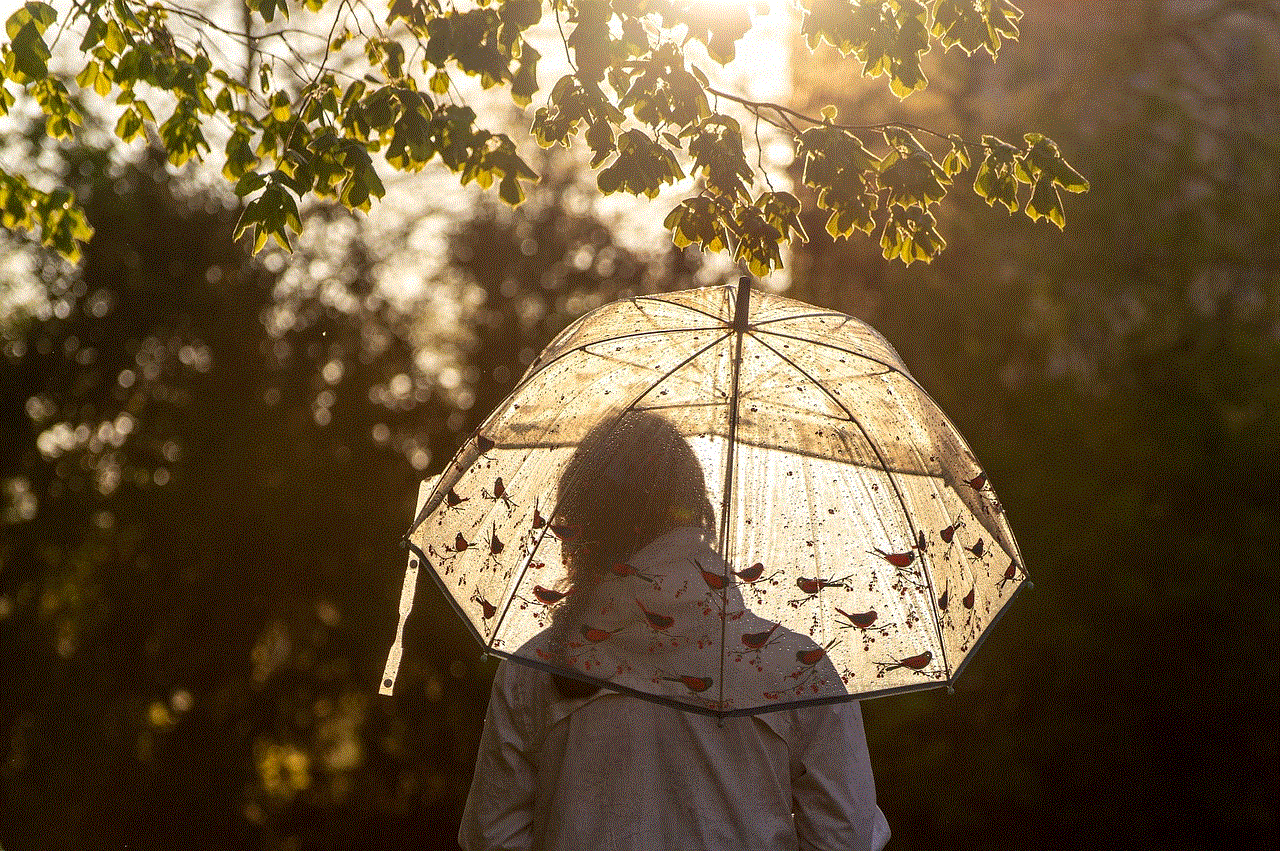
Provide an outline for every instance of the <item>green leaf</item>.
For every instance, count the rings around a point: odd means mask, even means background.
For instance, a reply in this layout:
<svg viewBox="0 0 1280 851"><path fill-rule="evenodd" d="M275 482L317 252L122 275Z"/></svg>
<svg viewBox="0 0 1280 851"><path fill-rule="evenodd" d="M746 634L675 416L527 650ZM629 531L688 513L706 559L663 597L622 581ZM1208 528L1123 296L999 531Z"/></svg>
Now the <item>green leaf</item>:
<svg viewBox="0 0 1280 851"><path fill-rule="evenodd" d="M348 156L348 163L354 158L359 160L358 164L354 165L340 192L340 201L350 209L359 209L367 212L371 207L371 199L385 196L385 189L382 182L365 152L361 161L352 149L353 153Z"/></svg>
<svg viewBox="0 0 1280 851"><path fill-rule="evenodd" d="M122 140L127 143L144 134L144 125L141 117L135 108L131 107L124 111L117 122L114 133Z"/></svg>
<svg viewBox="0 0 1280 851"><path fill-rule="evenodd" d="M1035 183L1044 175L1048 175L1055 185L1074 193L1085 192L1089 187L1088 181L1073 168L1063 160L1058 146L1050 139L1038 133L1028 133L1023 137L1028 146L1020 163L1020 176L1026 183Z"/></svg>
<svg viewBox="0 0 1280 851"><path fill-rule="evenodd" d="M661 185L673 183L685 175L673 154L639 129L632 129L624 132L617 138L617 156L613 163L601 170L596 182L603 193L610 194L616 191L623 191L652 198L659 193Z"/></svg>
<svg viewBox="0 0 1280 851"><path fill-rule="evenodd" d="M735 260L745 263L752 274L759 276L767 275L771 270L782 266L780 246L783 241L782 233L752 206L744 205L736 209L734 234L738 237L734 255Z"/></svg>
<svg viewBox="0 0 1280 851"><path fill-rule="evenodd" d="M71 138L74 132L73 128L80 125L82 119L80 113L75 107L62 81L54 77L47 77L36 82L29 88L47 118L45 129L46 134L52 138Z"/></svg>
<svg viewBox="0 0 1280 851"><path fill-rule="evenodd" d="M749 199L748 186L753 182L753 174L744 154L741 130L736 120L726 115L714 114L686 130L684 135L689 136L688 151L694 162L693 173L702 175L708 189L714 193L729 199L744 200Z"/></svg>
<svg viewBox="0 0 1280 851"><path fill-rule="evenodd" d="M244 181L261 162L254 153L250 142L251 132L247 127L238 126L233 131L227 142L224 150L226 160L221 173L229 180L237 180L236 193L241 196L259 188L261 184L243 191Z"/></svg>
<svg viewBox="0 0 1280 851"><path fill-rule="evenodd" d="M87 52L102 42L106 35L107 31L107 23L102 17L92 17L80 44L78 49L82 52Z"/></svg>
<svg viewBox="0 0 1280 851"><path fill-rule="evenodd" d="M6 32L10 39L16 40L20 31L27 26L31 26L38 36L42 36L49 26L57 20L57 14L53 7L43 2L28 2L11 14L6 23Z"/></svg>
<svg viewBox="0 0 1280 851"><path fill-rule="evenodd" d="M1007 0L986 0L978 4L971 0L935 0L933 8L934 25L931 30L948 50L953 46L959 46L966 55L971 55L979 49L985 50L993 59L997 56L1003 37L1015 41L1018 35L1017 21L1021 18L1023 12Z"/></svg>
<svg viewBox="0 0 1280 851"><path fill-rule="evenodd" d="M270 114L273 119L278 122L284 122L289 121L293 114L293 105L290 96L285 91L279 90L272 95L270 102L271 109Z"/></svg>
<svg viewBox="0 0 1280 851"><path fill-rule="evenodd" d="M103 43L112 54L119 55L125 50L128 45L129 41L115 20L108 20L106 27L106 31L103 37Z"/></svg>
<svg viewBox="0 0 1280 851"><path fill-rule="evenodd" d="M1000 202L1011 213L1018 208L1018 178L1017 173L1022 153L1015 147L992 136L983 136L984 156L975 176L974 186L975 192L992 206Z"/></svg>
<svg viewBox="0 0 1280 851"><path fill-rule="evenodd" d="M533 96L538 90L536 75L537 64L541 56L533 47L525 43L521 49L521 57L519 65L511 81L511 95L514 102L522 107L530 104Z"/></svg>
<svg viewBox="0 0 1280 851"><path fill-rule="evenodd" d="M790 192L764 192L756 199L755 207L760 210L766 221L779 231L783 240L788 241L796 238L801 242L807 242L808 238L800 219L801 207L800 201Z"/></svg>
<svg viewBox="0 0 1280 851"><path fill-rule="evenodd" d="M1055 186L1053 178L1046 176L1037 181L1033 191L1024 208L1025 214L1034 221L1045 218L1058 226L1060 230L1065 229L1065 214L1062 207L1061 198Z"/></svg>
<svg viewBox="0 0 1280 851"><path fill-rule="evenodd" d="M880 241L883 256L888 260L899 259L907 266L918 260L928 263L945 248L945 241L936 229L936 223L931 213L920 207L891 208L889 217L885 224Z"/></svg>
<svg viewBox="0 0 1280 851"><path fill-rule="evenodd" d="M812 5L806 8L801 30L812 50L825 40L846 56L853 56L862 63L862 75L872 78L888 76L891 90L901 99L925 87L927 81L920 67L921 56L929 50L929 9L918 0L893 0L889 2L851 3L846 0L812 0Z"/></svg>
<svg viewBox="0 0 1280 851"><path fill-rule="evenodd" d="M885 142L890 146L890 151L882 161L880 171L880 184L889 190L887 202L890 206L908 207L916 205L927 207L941 200L946 194L950 179L944 170L911 133L903 128L891 127L884 131Z"/></svg>
<svg viewBox="0 0 1280 851"><path fill-rule="evenodd" d="M5 69L8 76L18 82L34 82L48 76L47 63L51 55L35 23L29 19L13 32ZM20 10L9 19L11 21L25 10Z"/></svg>
<svg viewBox="0 0 1280 851"><path fill-rule="evenodd" d="M512 207L519 205L526 198L523 189L514 175L504 175L499 183L499 198Z"/></svg>
<svg viewBox="0 0 1280 851"><path fill-rule="evenodd" d="M100 66L96 61L90 60L75 78L77 85L82 89L87 89L94 85L100 73Z"/></svg>
<svg viewBox="0 0 1280 851"><path fill-rule="evenodd" d="M675 245L681 248L696 243L704 250L712 253L726 250L729 243L728 230L721 210L713 199L703 196L683 200L664 220L664 227L670 231Z"/></svg>
<svg viewBox="0 0 1280 851"><path fill-rule="evenodd" d="M952 136L948 138L951 143L951 148L944 158L941 167L948 178L952 178L970 167L971 163L967 145L957 137Z"/></svg>

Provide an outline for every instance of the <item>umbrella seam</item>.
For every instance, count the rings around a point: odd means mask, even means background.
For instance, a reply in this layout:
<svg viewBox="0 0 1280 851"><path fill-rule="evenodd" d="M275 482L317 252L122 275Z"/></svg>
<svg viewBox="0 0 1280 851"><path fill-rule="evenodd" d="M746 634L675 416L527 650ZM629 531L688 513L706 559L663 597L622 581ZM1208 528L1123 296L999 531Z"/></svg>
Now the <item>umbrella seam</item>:
<svg viewBox="0 0 1280 851"><path fill-rule="evenodd" d="M576 345L559 353L555 357L543 364L534 371L523 377L519 384L514 387L509 396L521 389L531 380L553 364L572 354L585 351L592 346L615 341L644 336L706 331L718 331L722 327L709 326L705 327L675 328L657 328L649 330L637 331L605 337Z"/></svg>
<svg viewBox="0 0 1280 851"><path fill-rule="evenodd" d="M674 709L716 718L745 717L802 708L865 700L902 693L944 688L952 684L955 680L930 680L917 684L893 686L874 691L855 694L848 693L763 706L726 710L715 710L710 707L636 689L592 676L506 651L494 649L491 654L534 669L597 685L619 694L629 695Z"/></svg>
<svg viewBox="0 0 1280 851"><path fill-rule="evenodd" d="M664 298L657 294L651 294L647 295L632 296L629 300L633 302L643 301L656 301L674 307L688 310L707 317L719 322L725 322L724 318L704 310ZM727 289L730 285L719 285L716 287L710 287L705 289Z"/></svg>
<svg viewBox="0 0 1280 851"><path fill-rule="evenodd" d="M834 311L827 311L823 312L819 312L781 316L757 321L753 323L753 327L757 327L778 322L810 318L819 318L827 316L840 317L847 319L852 318L845 314Z"/></svg>
<svg viewBox="0 0 1280 851"><path fill-rule="evenodd" d="M877 364L889 371L902 375L925 393L924 389L905 368L905 366L897 366L870 354L856 351L825 341L764 329L758 333L789 339L808 344L833 349Z"/></svg>
<svg viewBox="0 0 1280 851"><path fill-rule="evenodd" d="M729 428L727 438L727 452L724 487L722 498L720 543L721 559L724 566L722 575L727 582L730 562L729 555L729 514L733 509L732 493L736 435L738 419L739 384L743 344L746 333L746 320L749 316L749 279L745 277L739 281L739 295L734 320L735 349L732 367L732 383L729 401ZM727 659L726 634L726 613L722 607L720 619L720 656L719 683L720 705L723 706L725 689L724 672ZM741 292L742 287L748 287L745 303ZM739 309L746 310L747 316L741 317L737 315Z"/></svg>

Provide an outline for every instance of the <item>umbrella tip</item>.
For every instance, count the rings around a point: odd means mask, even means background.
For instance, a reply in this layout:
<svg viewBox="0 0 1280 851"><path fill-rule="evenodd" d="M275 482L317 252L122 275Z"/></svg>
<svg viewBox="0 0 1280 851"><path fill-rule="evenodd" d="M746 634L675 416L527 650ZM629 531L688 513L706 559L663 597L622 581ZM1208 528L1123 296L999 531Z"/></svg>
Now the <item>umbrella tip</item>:
<svg viewBox="0 0 1280 851"><path fill-rule="evenodd" d="M1032 581L1029 580L1024 583L1025 587L1028 591L1033 591L1035 587Z"/></svg>
<svg viewBox="0 0 1280 851"><path fill-rule="evenodd" d="M949 683L946 687L947 695L954 695L955 691L954 686Z"/></svg>

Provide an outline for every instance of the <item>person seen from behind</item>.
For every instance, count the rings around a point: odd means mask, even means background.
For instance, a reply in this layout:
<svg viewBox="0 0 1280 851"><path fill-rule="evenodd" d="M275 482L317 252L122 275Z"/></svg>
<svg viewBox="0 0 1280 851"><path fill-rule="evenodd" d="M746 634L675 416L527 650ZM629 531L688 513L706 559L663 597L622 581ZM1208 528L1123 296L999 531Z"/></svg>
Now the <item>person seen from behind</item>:
<svg viewBox="0 0 1280 851"><path fill-rule="evenodd" d="M889 839L889 827L878 806L859 703L852 701L792 707L753 715L718 718L613 690L576 676L581 646L622 670L647 653L670 653L669 670L697 670L699 649L679 647L681 617L694 617L693 595L670 594L662 601L620 588L686 589L698 581L696 571L720 562L715 550L715 515L696 453L669 420L649 412L629 411L621 419L596 426L580 443L559 480L555 518L559 527L573 529L573 543L564 547L568 583L547 629L514 655L522 661L503 660L496 673L471 787L457 839L463 851L665 851L880 851ZM671 642L636 639L653 632L635 628L627 619L648 609L672 613ZM670 676L672 689L696 689L703 684ZM584 630L597 631L598 646L583 640ZM707 662L705 669L724 677L724 668ZM614 621L602 622L600 611L614 611ZM610 567L626 564L625 577Z"/></svg>

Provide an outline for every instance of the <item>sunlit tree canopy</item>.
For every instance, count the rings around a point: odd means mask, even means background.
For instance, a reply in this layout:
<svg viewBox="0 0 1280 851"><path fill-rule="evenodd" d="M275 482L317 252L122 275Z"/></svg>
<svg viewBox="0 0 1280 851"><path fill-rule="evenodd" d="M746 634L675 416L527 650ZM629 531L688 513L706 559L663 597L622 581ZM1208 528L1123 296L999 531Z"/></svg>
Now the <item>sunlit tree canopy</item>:
<svg viewBox="0 0 1280 851"><path fill-rule="evenodd" d="M226 9L201 11L176 2L86 0L59 7L33 0L8 16L0 110L8 110L22 91L38 103L51 138L75 139L90 101L104 98L121 110L113 131L124 142L148 136L161 142L172 166L213 158L245 202L238 229L258 251L271 239L287 249L302 225L298 204L316 197L366 212L385 191L375 156L399 171L415 172L438 160L464 183L495 189L502 200L516 206L539 177L502 119L469 106L464 89L501 87L533 114L527 131L542 147L584 145L601 192L652 197L689 175L695 182L663 222L677 245L727 252L759 275L781 266L783 245L807 238L799 216L805 203L825 211L827 231L836 238L876 233L885 258L929 261L946 246L934 213L954 186L965 184L988 202L1064 227L1062 192L1082 192L1089 186L1048 137L1033 131L1008 141L988 134L976 138L895 122L844 124L833 105L809 115L781 103L753 100L717 81L717 68L735 59L739 42L755 23L753 6L693 0L391 0L383 8L347 0L247 0L233 25L224 20ZM845 57L849 75L884 80L899 99L928 85L920 59L933 48L997 55L1004 41L1017 38L1020 11L1006 0L876 0L796 0L800 31L812 50L825 42ZM0 170L0 201L4 228L35 232L43 243L74 259L91 231L73 196L63 188L39 189L18 172ZM787 140L808 194L776 190L759 150L761 124ZM529 32L550 19L568 70L556 79L539 78L540 55ZM78 41L74 80L49 73L52 51ZM227 46L239 49L243 67L226 67Z"/></svg>

